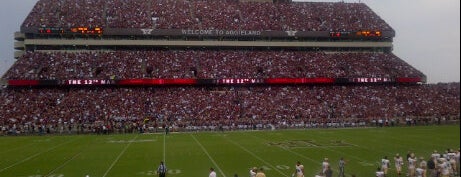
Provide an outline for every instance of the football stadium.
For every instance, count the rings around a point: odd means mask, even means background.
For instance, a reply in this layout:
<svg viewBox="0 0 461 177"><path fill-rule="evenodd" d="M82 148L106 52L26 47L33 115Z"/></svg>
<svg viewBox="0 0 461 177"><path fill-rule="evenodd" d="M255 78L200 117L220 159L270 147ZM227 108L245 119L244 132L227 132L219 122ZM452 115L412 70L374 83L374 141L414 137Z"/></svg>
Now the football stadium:
<svg viewBox="0 0 461 177"><path fill-rule="evenodd" d="M252 177L252 172L271 177L322 177L337 176L342 177L459 176L460 134L460 83L427 83L426 75L393 53L394 29L363 2L292 2L288 0L38 0L14 36L15 62L0 79L0 177L130 177L161 176L161 171L172 177L225 177ZM167 169L159 168L162 161Z"/></svg>

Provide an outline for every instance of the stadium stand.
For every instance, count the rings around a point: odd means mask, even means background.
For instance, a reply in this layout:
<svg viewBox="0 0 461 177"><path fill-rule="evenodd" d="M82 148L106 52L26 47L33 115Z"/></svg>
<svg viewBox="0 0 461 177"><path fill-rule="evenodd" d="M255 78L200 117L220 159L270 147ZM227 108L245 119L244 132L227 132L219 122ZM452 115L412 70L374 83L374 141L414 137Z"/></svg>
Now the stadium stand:
<svg viewBox="0 0 461 177"><path fill-rule="evenodd" d="M148 77L153 78L273 78L284 77L288 78L319 77L423 77L423 74L394 55L385 53L335 53L292 51L257 51L235 50L159 50L155 51L125 51L103 52L84 52L72 53L52 52L48 53L40 52L28 52L15 63L4 77L8 79L102 79L107 79L114 77L123 79Z"/></svg>
<svg viewBox="0 0 461 177"><path fill-rule="evenodd" d="M392 30L390 26L386 23L367 6L362 3L324 2L308 3L281 3L259 2L240 2L233 0L196 1L144 0L134 0L129 2L121 0L110 0L106 1L96 0L77 1L73 0L55 0L51 2L44 0L40 0L34 7L22 26L27 27L58 27L95 26L115 28L149 28L154 27L158 29L211 29L234 30L274 30L283 31L287 30L308 31L355 31L365 29L371 29ZM169 10L174 8L174 14Z"/></svg>
<svg viewBox="0 0 461 177"><path fill-rule="evenodd" d="M448 84L397 86L309 86L301 87L291 86L202 88L193 87L151 88L153 87L131 88L20 88L7 89L2 92L0 100L4 100L0 107L3 116L2 125L31 126L38 126L44 124L48 126L58 127L64 124L71 124L75 128L81 124L92 124L96 122L102 122L111 127L120 122L134 124L141 127L143 123L152 126L167 119L176 130L207 129L211 127L225 126L234 129L252 128L255 124L260 128L273 125L279 128L288 127L322 127L329 123L335 123L338 127L351 126L358 126L360 122L368 125L374 120L383 119L390 122L398 119L404 123L404 118L411 118L417 120L419 124L426 124L422 121L427 118L432 122L438 117L456 121L459 108L447 103L459 104L459 84L454 83Z"/></svg>
<svg viewBox="0 0 461 177"><path fill-rule="evenodd" d="M460 105L460 83L425 84L425 75L392 53L392 42L395 32L390 26L363 3L325 2L266 2L223 0L216 1L156 0L134 0L129 2L122 0L39 0L24 21L15 39L23 42L15 63L1 78L6 81L6 87L0 89L0 126L3 134L19 132L30 133L116 133L155 131L160 127L170 126L176 131L216 130L220 127L226 130L249 129L339 127L374 126L380 119L388 125L405 125L406 119L418 124L459 121Z"/></svg>

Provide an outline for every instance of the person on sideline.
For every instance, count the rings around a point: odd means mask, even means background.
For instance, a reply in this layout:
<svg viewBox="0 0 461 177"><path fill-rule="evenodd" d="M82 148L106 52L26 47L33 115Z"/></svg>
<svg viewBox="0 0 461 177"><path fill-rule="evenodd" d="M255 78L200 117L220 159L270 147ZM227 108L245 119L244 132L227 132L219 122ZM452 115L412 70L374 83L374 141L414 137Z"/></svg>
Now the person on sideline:
<svg viewBox="0 0 461 177"><path fill-rule="evenodd" d="M426 164L427 164L427 170L429 171L430 177L437 177L437 168L434 161L436 161L433 159L435 158L431 156L429 160L428 160Z"/></svg>
<svg viewBox="0 0 461 177"><path fill-rule="evenodd" d="M166 175L167 170L166 166L165 166L163 161L161 161L159 167L157 169L157 173L159 177L165 177Z"/></svg>
<svg viewBox="0 0 461 177"><path fill-rule="evenodd" d="M326 176L324 177L333 177L333 172L330 166L328 166L326 171L324 175Z"/></svg>
<svg viewBox="0 0 461 177"><path fill-rule="evenodd" d="M295 175L293 176L300 177L304 177L304 166L300 163L302 162L298 161L297 162L295 166Z"/></svg>
<svg viewBox="0 0 461 177"><path fill-rule="evenodd" d="M210 168L210 170L209 177L216 177L217 176L215 170L214 172L214 168Z"/></svg>
<svg viewBox="0 0 461 177"><path fill-rule="evenodd" d="M322 164L322 174L325 174L326 171L330 165L328 161L328 158L324 158L324 160Z"/></svg>
<svg viewBox="0 0 461 177"><path fill-rule="evenodd" d="M262 168L260 168L257 173L256 176L257 177L266 177L265 172L264 174L264 169Z"/></svg>
<svg viewBox="0 0 461 177"><path fill-rule="evenodd" d="M411 153L409 158L408 159L408 171L409 177L415 177L416 169L416 165L417 161L415 156L414 153Z"/></svg>
<svg viewBox="0 0 461 177"><path fill-rule="evenodd" d="M342 156L339 161L339 176L337 177L345 177L345 168L344 170L346 162L345 161Z"/></svg>
<svg viewBox="0 0 461 177"><path fill-rule="evenodd" d="M404 164L403 158L397 153L395 157L394 156L394 161L397 174L399 176L401 175L402 167Z"/></svg>
<svg viewBox="0 0 461 177"><path fill-rule="evenodd" d="M250 177L256 177L257 169L256 167L252 167L254 168L250 169L249 174L250 172Z"/></svg>
<svg viewBox="0 0 461 177"><path fill-rule="evenodd" d="M376 173L376 177L385 177L384 172L380 169L382 168L378 167Z"/></svg>
<svg viewBox="0 0 461 177"><path fill-rule="evenodd" d="M385 177L388 173L389 165L390 162L387 157L388 156L384 156L383 160L382 158L381 161L381 168L384 173Z"/></svg>

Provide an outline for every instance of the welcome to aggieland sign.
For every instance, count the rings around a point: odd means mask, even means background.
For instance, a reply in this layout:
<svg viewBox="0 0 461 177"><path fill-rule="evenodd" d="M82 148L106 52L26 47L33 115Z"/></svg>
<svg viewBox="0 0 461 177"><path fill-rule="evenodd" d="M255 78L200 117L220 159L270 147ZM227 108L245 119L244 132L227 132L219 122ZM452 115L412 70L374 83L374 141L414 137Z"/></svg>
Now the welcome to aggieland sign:
<svg viewBox="0 0 461 177"><path fill-rule="evenodd" d="M141 36L145 35L156 36L192 36L215 37L276 37L332 37L331 31L284 31L258 30L230 30L208 29L151 29L147 28L141 29L122 29L108 28L110 29L105 29L104 34L107 35L134 35ZM380 31L381 35L378 37L386 38L390 38L395 36L395 31ZM365 36L360 36L354 35L358 32L354 31L346 32L351 35L343 35L340 37L353 38L362 38ZM366 37L372 37L371 35Z"/></svg>
<svg viewBox="0 0 461 177"><path fill-rule="evenodd" d="M104 28L102 35L121 36L127 35L128 36L191 36L214 37L313 37L311 38L320 37L324 37L326 38L331 37L331 31L282 31L260 30L231 30L209 29L163 29L141 28ZM21 32L26 33L39 34L39 27L21 27ZM390 38L395 36L395 31L381 31L381 38ZM363 38L363 36L349 35L344 35L340 37L349 38ZM355 30L347 33L350 34L356 34Z"/></svg>
<svg viewBox="0 0 461 177"><path fill-rule="evenodd" d="M111 28L109 29L105 29L104 34L107 35L125 35L148 36L194 36L213 37L217 37L221 36L226 37L271 37L284 37L295 36L297 33L297 31L273 31L251 30L228 30L206 29L171 29L167 30L163 29L151 29L147 28L139 29L121 29ZM315 32L315 35L329 35L329 33L325 32Z"/></svg>
<svg viewBox="0 0 461 177"><path fill-rule="evenodd" d="M151 29L147 28L141 29L119 29L111 28L105 30L104 33L106 35L134 35L141 36L145 35L156 36L192 36L215 37L274 37L331 37L331 31L286 31L246 30L230 30L208 29L171 29L167 30L163 29ZM387 38L396 36L393 31L383 31L381 37ZM355 38L364 36L348 35L344 35L340 37ZM348 32L348 34L356 34L356 32Z"/></svg>
<svg viewBox="0 0 461 177"><path fill-rule="evenodd" d="M201 35L220 36L259 36L261 35L261 31L240 30L181 30L182 35Z"/></svg>

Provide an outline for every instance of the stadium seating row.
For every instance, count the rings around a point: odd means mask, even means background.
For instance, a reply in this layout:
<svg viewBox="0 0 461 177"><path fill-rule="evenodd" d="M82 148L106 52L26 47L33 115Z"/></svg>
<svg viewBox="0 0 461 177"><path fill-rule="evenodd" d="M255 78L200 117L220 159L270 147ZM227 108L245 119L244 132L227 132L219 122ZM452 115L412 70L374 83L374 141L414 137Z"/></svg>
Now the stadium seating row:
<svg viewBox="0 0 461 177"><path fill-rule="evenodd" d="M269 85L226 87L211 86L197 87L188 86L176 87L115 87L111 86L77 87L7 87L0 90L0 130L18 130L22 132L29 127L55 128L68 126L69 130L89 126L105 130L115 127L132 129L147 126L157 127L166 122L171 126L186 129L223 126L231 127L278 126L308 127L328 123L372 123L379 119L391 119L454 118L459 120L460 94L460 83L451 84L405 85L378 84L277 86ZM382 78L411 77L424 78L424 74L391 53L379 52L339 52L286 50L274 49L267 50L219 49L142 49L133 50L52 52L29 51L19 58L3 77L6 80L57 80L90 79L175 78L199 78L210 79L233 78L314 78L318 77L341 78ZM23 23L21 27L60 27L67 28L80 26L109 28L190 29L301 31L348 31L371 30L392 31L391 27L363 3L325 2L271 3L241 2L234 0L191 1L183 0L39 0ZM56 46L40 46L40 49L61 49Z"/></svg>
<svg viewBox="0 0 461 177"><path fill-rule="evenodd" d="M268 30L285 31L289 30L298 31L348 31L373 30L392 31L391 27L368 7L363 3L325 2L270 3L242 2L227 0L199 1L175 0L134 0L130 1L118 0L85 0L81 1L69 0L40 0L25 20L22 27L76 27L80 26L91 27L97 26L107 28L142 28L165 29L210 29L233 30Z"/></svg>
<svg viewBox="0 0 461 177"><path fill-rule="evenodd" d="M258 51L236 50L158 50L156 51L128 51L63 53L59 52L28 52L15 63L4 76L5 79L103 79L116 78L120 79L141 78L271 78L302 78L329 77L333 78L382 77L390 78L397 77L423 77L423 74L393 54L387 53L333 53L298 51Z"/></svg>
<svg viewBox="0 0 461 177"><path fill-rule="evenodd" d="M0 90L0 125L15 126L50 124L55 126L73 122L92 124L96 122L111 125L121 121L132 122L142 125L147 117L150 121L168 121L171 126L186 128L193 126L248 126L257 125L291 126L315 123L340 122L370 122L375 119L414 118L454 117L459 120L460 94L460 86L457 82L452 84L437 84L402 86L321 86L295 87L288 86L266 87L216 87L212 88L194 87L151 87L115 88L109 87L87 88L9 88Z"/></svg>

